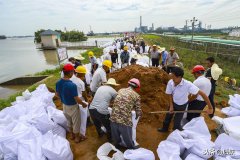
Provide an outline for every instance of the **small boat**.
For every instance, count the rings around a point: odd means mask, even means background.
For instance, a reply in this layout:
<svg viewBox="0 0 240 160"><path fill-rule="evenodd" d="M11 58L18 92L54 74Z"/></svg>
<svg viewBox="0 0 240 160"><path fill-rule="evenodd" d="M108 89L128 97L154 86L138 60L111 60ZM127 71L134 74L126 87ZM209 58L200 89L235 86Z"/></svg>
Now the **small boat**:
<svg viewBox="0 0 240 160"><path fill-rule="evenodd" d="M4 35L0 35L0 39L5 39L8 38Z"/></svg>

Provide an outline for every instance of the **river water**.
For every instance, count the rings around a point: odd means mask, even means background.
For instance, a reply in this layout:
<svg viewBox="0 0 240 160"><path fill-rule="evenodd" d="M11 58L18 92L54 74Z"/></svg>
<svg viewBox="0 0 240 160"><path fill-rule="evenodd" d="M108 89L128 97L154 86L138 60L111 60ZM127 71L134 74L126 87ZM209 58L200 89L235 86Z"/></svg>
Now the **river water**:
<svg viewBox="0 0 240 160"><path fill-rule="evenodd" d="M40 50L36 49L33 38L9 38L11 39L0 40L0 83L13 79L18 77L32 74L48 69L52 69L58 66L57 52L54 50ZM89 38L87 42L94 42L95 40L100 41L110 41L114 39L112 38ZM69 57L74 56L80 53L84 52L84 50L68 50L68 53ZM0 98L6 98L7 95L6 95L2 93L7 91L0 87L0 88Z"/></svg>

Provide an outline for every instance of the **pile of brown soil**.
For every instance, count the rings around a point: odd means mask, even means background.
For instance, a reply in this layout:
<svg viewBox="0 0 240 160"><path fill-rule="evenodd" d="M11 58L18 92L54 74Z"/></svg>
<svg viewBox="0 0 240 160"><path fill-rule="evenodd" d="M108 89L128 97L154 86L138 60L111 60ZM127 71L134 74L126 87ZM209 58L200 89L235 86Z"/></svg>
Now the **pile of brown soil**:
<svg viewBox="0 0 240 160"><path fill-rule="evenodd" d="M153 115L148 113L152 111L167 110L168 108L168 98L165 93L166 86L168 81L169 81L169 76L167 73L160 69L155 67L149 67L151 68L141 66L139 65L130 65L130 66L109 74L109 78L113 78L117 81L116 82L120 84L116 89L118 90L122 88L126 88L128 85L128 81L132 78L136 78L140 80L141 86L140 97L141 95L141 105L143 113L143 117L142 117L140 122L145 123L150 123L155 126L155 125L159 126L159 123L163 121L163 116L165 116L161 114L157 114Z"/></svg>

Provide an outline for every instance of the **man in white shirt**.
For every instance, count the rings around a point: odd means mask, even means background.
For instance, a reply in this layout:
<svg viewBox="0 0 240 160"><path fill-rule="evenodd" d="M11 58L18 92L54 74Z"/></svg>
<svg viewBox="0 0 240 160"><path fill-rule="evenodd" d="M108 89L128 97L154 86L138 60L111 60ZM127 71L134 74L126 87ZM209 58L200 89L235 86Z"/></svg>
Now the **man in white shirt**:
<svg viewBox="0 0 240 160"><path fill-rule="evenodd" d="M166 63L167 70L166 68L167 73L170 73L173 67L176 67L177 63L177 60L179 60L179 56L178 55L175 51L175 49L176 48L172 47L171 46L170 51L167 56Z"/></svg>
<svg viewBox="0 0 240 160"><path fill-rule="evenodd" d="M103 67L98 68L94 74L92 80L92 82L90 84L90 89L92 93L93 97L94 96L97 90L102 84L107 82L107 78L106 74L109 73L112 66L112 62L109 60L104 60L102 66Z"/></svg>
<svg viewBox="0 0 240 160"><path fill-rule="evenodd" d="M110 78L106 84L98 88L98 89L89 108L90 114L96 128L97 132L100 137L103 136L104 132L101 130L101 126L102 126L106 127L108 140L111 140L111 131L110 122L109 117L110 119L110 114L108 110L108 108L113 101L117 95L117 93L113 86L115 86L120 85L116 83L115 79L111 78Z"/></svg>
<svg viewBox="0 0 240 160"><path fill-rule="evenodd" d="M177 113L174 115L174 111L185 111L188 103L188 96L191 95L198 95L202 96L205 102L207 103L208 107L207 113L210 114L213 112L211 103L210 102L206 94L197 87L192 83L188 81L183 78L184 72L180 67L174 67L171 71L171 81L170 79L167 85L166 92L166 93L169 97L169 106L170 104L169 114L168 112L163 123L163 128L159 128L158 131L161 132L167 132L171 121L174 116L174 124L173 130L177 129L182 130L181 122L183 117L183 113Z"/></svg>
<svg viewBox="0 0 240 160"><path fill-rule="evenodd" d="M111 55L115 53L113 50L110 50L109 53L105 54L103 58L103 60L110 60L111 62Z"/></svg>
<svg viewBox="0 0 240 160"><path fill-rule="evenodd" d="M197 65L193 68L192 73L196 80L192 83L195 85L201 90L208 96L209 96L211 89L211 83L209 79L204 76L205 69L204 67L200 65ZM188 110L203 110L206 105L206 103L202 97L203 96L197 95L193 96L191 96L191 98L189 100ZM190 121L194 118L199 117L200 115L200 113L188 113L187 116L187 120Z"/></svg>

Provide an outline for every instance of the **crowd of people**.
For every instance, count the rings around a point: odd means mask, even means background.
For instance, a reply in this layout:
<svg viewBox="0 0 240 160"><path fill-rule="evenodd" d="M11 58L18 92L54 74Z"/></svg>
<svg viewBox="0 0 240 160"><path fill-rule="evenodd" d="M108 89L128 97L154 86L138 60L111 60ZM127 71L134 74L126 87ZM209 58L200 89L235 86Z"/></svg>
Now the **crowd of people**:
<svg viewBox="0 0 240 160"><path fill-rule="evenodd" d="M215 109L214 100L214 95L216 87L216 82L222 71L215 62L213 56L206 59L208 68L207 70L201 65L197 65L192 69L192 73L195 78L193 83L183 78L184 74L184 70L176 64L180 59L173 46L168 52L164 47L153 45L146 50L147 46L142 38L138 40L133 36L122 39L117 39L112 45L108 53L104 54L102 63L100 65L93 52L89 51L88 55L91 65L90 71L92 75L90 85L87 84L85 79L87 70L81 63L82 57L69 58L70 63L64 65L63 70L63 77L56 83L56 91L63 105L63 111L68 123L69 131L73 140L77 143L86 139L86 136L80 134L80 126L81 122L79 106L86 108L87 106L90 116L90 121L95 125L99 138L106 134L109 141L113 143L118 149L122 140L125 142L126 148L130 149L134 149L138 148L133 141L132 136L132 111L136 111L136 119L142 116L141 103L140 94L139 94L141 85L139 80L135 78L129 79L127 88L122 88L117 91L115 87L120 85L112 78L107 79L107 74L113 72L117 69L136 64L138 60L139 55L149 55L152 67L160 67L170 75L171 79L168 83L166 89L166 93L169 98L169 113L167 113L162 127L157 130L163 132L168 131L171 120L174 116L174 125L173 129L177 129L182 130L181 122L183 118L183 113L174 113L178 111L192 110L203 111L206 105L208 106L206 112L211 118L214 114ZM201 113L187 113L187 120L190 121L194 118L199 117ZM130 56L133 50L135 54ZM105 131L101 128L103 127L107 130ZM109 108L112 108L110 114Z"/></svg>

